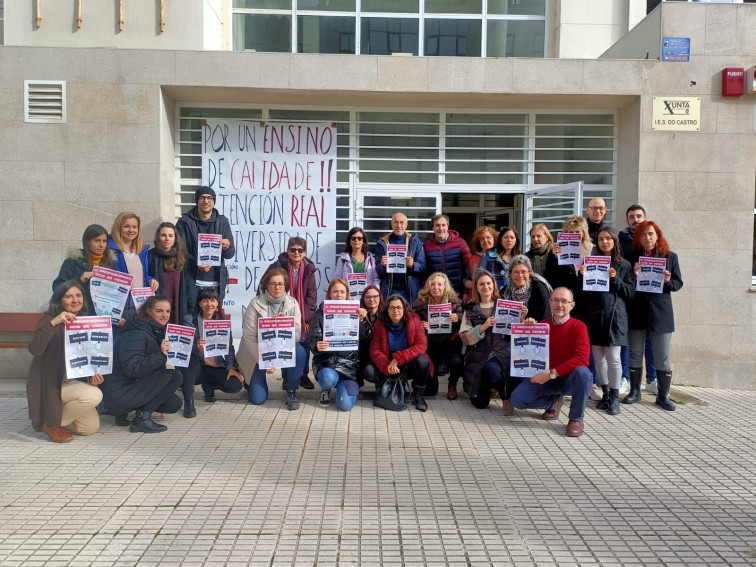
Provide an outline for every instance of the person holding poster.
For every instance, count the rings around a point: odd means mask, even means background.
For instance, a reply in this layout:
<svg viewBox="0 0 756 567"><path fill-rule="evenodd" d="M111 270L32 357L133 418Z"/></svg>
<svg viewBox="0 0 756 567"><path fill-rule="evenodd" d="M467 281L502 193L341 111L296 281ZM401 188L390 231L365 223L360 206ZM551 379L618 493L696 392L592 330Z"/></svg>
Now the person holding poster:
<svg viewBox="0 0 756 567"><path fill-rule="evenodd" d="M198 313L194 317L193 324L195 328L197 337L196 348L190 364L189 373L192 377L190 384L192 389L196 383L201 384L205 402L212 403L216 401L215 390L219 390L225 393L234 394L240 391L244 382L236 358L230 326L223 331L227 331L226 341L227 347L217 356L205 348L208 343L207 335L203 330L203 322L216 321L227 321L220 311L220 297L214 288L204 288L199 291L197 298Z"/></svg>
<svg viewBox="0 0 756 567"><path fill-rule="evenodd" d="M195 206L181 217L176 225L177 232L182 237L187 250L188 271L198 289L204 287L214 287L218 292L222 305L228 283L228 272L224 261L234 258L235 252L233 234L231 230L229 220L215 208L216 194L212 188L203 185L195 191ZM221 235L221 252L220 266L198 266L198 243L200 234Z"/></svg>
<svg viewBox="0 0 756 567"><path fill-rule="evenodd" d="M419 316L427 333L430 329L431 319L429 315L429 306L448 304L451 312L447 320L451 323L448 333L428 333L428 346L427 353L433 363L434 372L430 375L426 386L425 395L432 396L437 394L439 387L439 366L443 364L449 369L449 380L446 399L453 400L458 398L457 387L458 380L462 376L463 364L461 349L462 345L458 333L463 313L462 304L449 279L445 273L437 272L430 275L412 307L415 314Z"/></svg>
<svg viewBox="0 0 756 567"><path fill-rule="evenodd" d="M621 346L628 344L628 319L626 302L632 298L635 292L635 281L631 267L628 261L622 258L617 232L614 228L606 226L598 231L598 247L592 252L593 256L607 256L611 258L609 269L609 292L587 292L582 294L583 310L583 320L587 327L598 379L602 389L602 397L595 407L600 410L606 410L609 415L616 415L621 412L618 399L622 372L620 353ZM586 277L587 267L584 265L579 268L581 280Z"/></svg>
<svg viewBox="0 0 756 567"><path fill-rule="evenodd" d="M387 298L387 306L380 314L374 329L370 352L372 361L377 370L377 385L389 375L399 375L405 373L407 383L411 379L413 388L412 403L418 411L425 412L428 408L424 395L428 377L433 371L433 363L427 355L427 340L425 331L419 317L410 311L410 306L400 294L395 294Z"/></svg>
<svg viewBox="0 0 756 567"><path fill-rule="evenodd" d="M423 243L428 273L442 272L447 275L456 294L461 296L464 291L464 282L469 279L467 268L471 258L470 250L465 241L460 237L458 232L449 229L449 217L444 214L437 214L431 218L433 234Z"/></svg>
<svg viewBox="0 0 756 567"><path fill-rule="evenodd" d="M644 347L646 336L650 334L657 374L657 388L656 405L667 411L675 411L675 404L669 400L669 393L672 377L669 355L671 336L675 329L671 293L680 290L683 284L677 255L670 248L659 226L654 221L644 221L636 228L633 241L634 251L629 260L632 265L637 279L640 272L639 257L666 259L666 267L663 271L663 281L661 293L651 293L636 291L628 304L629 326L630 360L629 364L631 391L622 403L634 403L640 400L640 389Z"/></svg>
<svg viewBox="0 0 756 567"><path fill-rule="evenodd" d="M370 352L370 346L372 338L374 326L378 319L378 316L384 307L383 300L380 290L377 286L368 286L363 293L360 302L360 328L359 351L359 368L357 379L360 388L365 382L376 383L376 367L371 363Z"/></svg>
<svg viewBox="0 0 756 567"><path fill-rule="evenodd" d="M481 261L489 251L496 248L497 231L488 226L479 227L474 233L470 245L471 255L468 264L468 272L471 279L465 280L465 303L469 298L473 286L472 281Z"/></svg>
<svg viewBox="0 0 756 567"><path fill-rule="evenodd" d="M546 265L546 261L554 243L553 237L545 224L537 224L530 229L530 247L526 255L530 259L533 273L543 276L545 272Z"/></svg>
<svg viewBox="0 0 756 567"><path fill-rule="evenodd" d="M420 280L426 265L424 249L422 244L418 238L407 231L408 223L407 217L403 213L397 212L392 216L391 223L392 232L381 237L376 244L375 253L378 274L381 281L381 291L384 297L395 294L401 295L410 304L414 301L420 288ZM388 247L390 245L405 245L407 250L406 259L406 273L391 273L387 271L388 257Z"/></svg>
<svg viewBox="0 0 756 567"><path fill-rule="evenodd" d="M319 400L320 405L330 405L330 390L336 387L336 404L338 409L342 411L349 411L355 406L359 390L359 385L357 381L357 372L359 368L359 350L346 351L333 349L324 338L324 304L321 304L316 311L313 321L309 338L309 345L313 355L313 371L322 390ZM333 300L344 301L349 300L349 290L347 282L340 278L335 278L330 281L325 300Z"/></svg>
<svg viewBox="0 0 756 567"><path fill-rule="evenodd" d="M348 281L348 274L365 274L364 287L355 290L356 294L350 292L350 297L360 298L366 286L380 286L380 280L376 268L375 256L369 251L366 235L361 227L352 227L347 234L345 248L337 260L334 276Z"/></svg>
<svg viewBox="0 0 756 567"><path fill-rule="evenodd" d="M561 253L562 249L558 243L554 244L546 260L546 267L544 276L554 290L558 287L565 287L578 296L582 292L579 285L578 270L584 256L589 255L593 248L593 244L590 238L586 219L580 216L571 215L563 223L562 233L581 234L581 261L575 265L559 265L557 256ZM577 310L572 316L578 316Z"/></svg>
<svg viewBox="0 0 756 567"><path fill-rule="evenodd" d="M26 390L30 418L34 429L45 433L53 442L60 443L70 442L73 438L65 427L80 435L91 435L98 431L100 423L96 407L102 399L102 392L95 386L103 382L102 374L95 374L86 381L67 380L64 335L67 322L75 320L78 315L87 315L84 287L76 280L68 280L56 286L47 309L40 320L29 345L29 351L34 357L30 367Z"/></svg>
<svg viewBox="0 0 756 567"><path fill-rule="evenodd" d="M268 398L267 374L275 373L275 368L265 369L259 366L259 341L258 322L259 318L278 317L293 317L295 324L294 332L296 344L295 351L295 366L281 369L287 396L286 405L289 410L299 410L299 403L296 397L296 391L300 385L300 380L307 356L301 341L302 319L299 304L289 294L289 271L280 267L275 267L268 270L264 275L261 282L261 293L251 301L244 315L243 332L238 354L238 360L241 371L248 385L248 397L251 404L262 405Z"/></svg>
<svg viewBox="0 0 756 567"><path fill-rule="evenodd" d="M166 328L170 321L171 301L165 296L156 295L147 298L134 317L127 320L120 335L115 342L113 373L105 378L101 386L104 402L110 413L116 416L116 425L124 426L129 425L132 432L157 433L166 431L167 427L152 420L153 412L176 414L182 407L182 400L174 393L182 385L183 375L179 370L167 367L167 356L170 350L170 344L166 337ZM134 420L128 421L128 413L136 409Z"/></svg>
<svg viewBox="0 0 756 567"><path fill-rule="evenodd" d="M305 238L294 236L289 238L287 246L287 251L279 255L278 260L269 266L265 273L275 268L281 268L287 271L290 287L286 290L299 306L301 321L301 345L305 354L300 381L300 386L309 390L314 389L314 385L309 377L310 358L307 337L317 307L316 266L307 256L307 247Z"/></svg>
<svg viewBox="0 0 756 567"><path fill-rule="evenodd" d="M158 288L158 281L149 276L148 247L143 241L140 218L136 214L128 212L120 212L113 223L109 240L109 245L115 256L115 270L134 276L132 287L150 287L154 293ZM124 314L133 312L131 303L127 301ZM124 323L126 318L122 318L118 324L120 328Z"/></svg>
<svg viewBox="0 0 756 567"><path fill-rule="evenodd" d="M169 297L172 301L173 308L171 314L170 324L190 325L194 311L197 292L188 264L186 246L183 240L178 234L175 226L169 222L163 222L157 228L154 240L154 247L148 251L149 270L158 283L157 294Z"/></svg>
<svg viewBox="0 0 756 567"><path fill-rule="evenodd" d="M532 376L529 380L525 380L514 390L511 400L514 407L520 409L546 409L541 418L547 420L558 420L564 395L572 396L566 433L567 437L578 437L584 433L583 421L586 403L592 388L592 374L588 368L590 349L588 333L585 324L569 315L575 304L572 292L565 287L555 289L550 299L552 317L544 321L549 327L549 368ZM525 320L525 324L533 324L537 321L530 317Z"/></svg>
<svg viewBox="0 0 756 567"><path fill-rule="evenodd" d="M478 269L487 271L495 275L496 281L497 291L508 283L509 268L508 267L509 263L514 256L521 254L520 239L516 228L512 226L506 227L501 228L497 238L497 246L496 251L492 250L482 257Z"/></svg>
<svg viewBox="0 0 756 567"><path fill-rule="evenodd" d="M510 341L507 335L494 333L496 300L500 297L494 275L484 270L478 270L474 276L471 302L466 304L459 334L462 342L466 347L464 358L464 389L474 407L484 409L489 406L492 390L498 391L502 399L508 401L503 406L506 415L508 402L511 392L508 386L513 386L515 382L508 381L510 362Z"/></svg>
<svg viewBox="0 0 756 567"><path fill-rule="evenodd" d="M106 268L113 268L115 261L113 252L108 245L108 233L105 228L94 223L85 229L82 238L83 249L72 248L68 252L68 257L63 263L56 278L53 282L52 287L53 291L61 284L69 280L75 280L81 283L84 291L85 302L88 313L94 315L96 311L92 300L89 281L92 277L92 267L99 266Z"/></svg>

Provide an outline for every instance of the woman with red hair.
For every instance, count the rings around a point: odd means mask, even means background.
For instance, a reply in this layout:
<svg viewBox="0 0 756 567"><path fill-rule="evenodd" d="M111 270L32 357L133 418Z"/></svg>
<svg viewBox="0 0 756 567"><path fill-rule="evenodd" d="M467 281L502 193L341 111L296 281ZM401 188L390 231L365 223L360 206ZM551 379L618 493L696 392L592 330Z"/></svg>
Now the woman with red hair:
<svg viewBox="0 0 756 567"><path fill-rule="evenodd" d="M633 253L628 259L634 266L636 279L640 273L640 257L665 258L664 282L661 293L652 293L637 291L628 302L630 357L630 374L631 392L622 402L632 404L640 400L640 388L645 339L648 333L651 337L654 359L656 364L658 389L656 404L666 411L675 411L675 406L668 398L672 375L669 357L671 336L675 329L672 300L670 294L682 288L683 284L677 255L671 251L660 227L654 221L644 221L635 229L633 241Z"/></svg>

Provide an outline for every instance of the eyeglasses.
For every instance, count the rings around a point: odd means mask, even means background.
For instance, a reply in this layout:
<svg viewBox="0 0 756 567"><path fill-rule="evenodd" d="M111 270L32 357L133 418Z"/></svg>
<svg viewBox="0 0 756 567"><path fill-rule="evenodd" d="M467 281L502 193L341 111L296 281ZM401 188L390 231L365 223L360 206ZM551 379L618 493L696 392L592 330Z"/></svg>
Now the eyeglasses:
<svg viewBox="0 0 756 567"><path fill-rule="evenodd" d="M560 299L556 299L552 298L549 300L552 304L553 303L561 305L565 305L573 303L573 301L572 300Z"/></svg>
<svg viewBox="0 0 756 567"><path fill-rule="evenodd" d="M268 287L277 288L281 288L285 287L285 283L283 282L268 282Z"/></svg>
<svg viewBox="0 0 756 567"><path fill-rule="evenodd" d="M403 306L391 306L387 308L390 311L400 311L404 309Z"/></svg>
<svg viewBox="0 0 756 567"><path fill-rule="evenodd" d="M199 201L214 201L214 198L211 196L200 196L199 199Z"/></svg>
<svg viewBox="0 0 756 567"><path fill-rule="evenodd" d="M292 254L302 254L306 251L302 248L296 248L292 247L288 249L288 252Z"/></svg>
<svg viewBox="0 0 756 567"><path fill-rule="evenodd" d="M381 297L378 295L365 295L364 298L366 300L377 300Z"/></svg>
<svg viewBox="0 0 756 567"><path fill-rule="evenodd" d="M349 240L354 241L363 241L364 239L363 237L359 236L353 236L349 238L351 239Z"/></svg>
<svg viewBox="0 0 756 567"><path fill-rule="evenodd" d="M606 210L606 207L598 206L592 206L587 208L589 208L589 210L597 211L601 211Z"/></svg>

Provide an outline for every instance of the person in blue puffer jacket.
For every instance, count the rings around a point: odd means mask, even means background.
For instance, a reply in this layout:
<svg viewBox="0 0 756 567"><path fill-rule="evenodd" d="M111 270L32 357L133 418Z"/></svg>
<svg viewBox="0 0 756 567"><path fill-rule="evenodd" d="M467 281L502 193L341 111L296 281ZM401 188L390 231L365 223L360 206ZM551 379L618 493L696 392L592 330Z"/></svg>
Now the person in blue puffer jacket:
<svg viewBox="0 0 756 567"><path fill-rule="evenodd" d="M437 214L432 219L432 227L434 234L427 239L423 245L426 259L427 271L430 275L437 272L445 273L448 277L453 288L460 298L464 295L465 280L469 279L467 268L471 255L468 245L459 235L457 231L449 230L449 220L446 214Z"/></svg>

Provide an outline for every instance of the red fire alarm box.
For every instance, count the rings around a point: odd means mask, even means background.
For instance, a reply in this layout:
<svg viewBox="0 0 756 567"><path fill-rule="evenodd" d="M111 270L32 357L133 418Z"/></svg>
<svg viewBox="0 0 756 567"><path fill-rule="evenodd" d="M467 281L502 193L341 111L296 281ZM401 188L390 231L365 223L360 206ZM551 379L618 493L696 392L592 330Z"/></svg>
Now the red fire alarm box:
<svg viewBox="0 0 756 567"><path fill-rule="evenodd" d="M722 97L736 97L743 96L745 92L745 70L742 68L725 68L722 72Z"/></svg>

